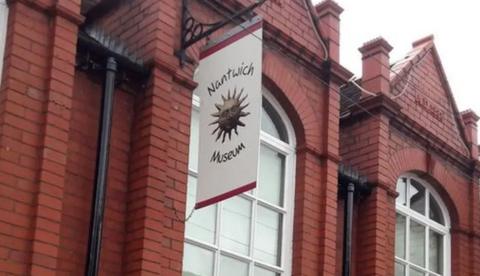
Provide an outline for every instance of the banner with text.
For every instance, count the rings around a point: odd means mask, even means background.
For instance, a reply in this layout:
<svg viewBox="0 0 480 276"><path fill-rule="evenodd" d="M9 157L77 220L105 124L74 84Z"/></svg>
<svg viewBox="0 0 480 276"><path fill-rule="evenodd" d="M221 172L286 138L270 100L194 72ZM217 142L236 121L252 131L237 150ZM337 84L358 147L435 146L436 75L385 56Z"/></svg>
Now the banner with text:
<svg viewBox="0 0 480 276"><path fill-rule="evenodd" d="M200 124L199 159L197 193L195 209L202 208L246 191L255 188L257 179L262 97L261 91L262 67L262 20L256 17L225 34L222 38L209 44L201 51L199 68L196 77L198 94L201 100L200 105Z"/></svg>

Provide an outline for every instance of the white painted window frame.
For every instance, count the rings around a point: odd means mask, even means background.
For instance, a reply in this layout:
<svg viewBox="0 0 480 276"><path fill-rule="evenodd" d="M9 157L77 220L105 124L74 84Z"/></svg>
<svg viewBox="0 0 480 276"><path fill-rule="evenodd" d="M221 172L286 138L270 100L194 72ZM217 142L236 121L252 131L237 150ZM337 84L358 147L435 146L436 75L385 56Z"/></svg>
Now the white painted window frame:
<svg viewBox="0 0 480 276"><path fill-rule="evenodd" d="M422 185L425 189L426 204L425 215L419 213L409 207L409 201L407 197L407 206L397 203L396 204L396 213L406 217L405 257L408 258L410 252L409 251L410 220L412 219L416 222L426 227L425 248L425 259L428 263L429 257L429 230L431 229L444 236L443 243L444 245L443 260L444 273L440 276L451 276L451 234L450 236L451 223L448 210L440 196L432 186L426 181L413 173L407 173L400 176L398 179L405 178L407 179L406 192L408 196L409 193L410 179L413 179ZM429 195L432 195L440 207L445 224L443 225L434 221L428 217L429 203L430 199ZM409 276L409 267L412 267L426 273L426 275L439 276L441 275L427 270L426 270L410 262L395 256L395 261L405 265L406 272L405 276Z"/></svg>
<svg viewBox="0 0 480 276"><path fill-rule="evenodd" d="M261 130L260 137L261 144L285 155L285 187L284 200L285 206L282 208L275 206L248 193L241 194L240 197L252 200L252 223L256 217L254 205L266 206L284 215L284 221L282 224L282 235L281 266L274 266L239 254L228 250L218 248L219 241L220 221L216 224L215 234L217 233L215 239L215 246L196 239L185 236L185 242L191 245L201 248L221 253L214 255L214 261L215 265L213 270L214 276L218 276L220 263L219 256L223 255L249 263L249 271L248 275L253 276L255 266L262 267L278 273L282 276L290 276L292 272L293 244L294 202L295 173L296 161L295 151L296 147L296 141L293 127L287 115L278 102L268 90L263 88L263 96L271 105L277 113L286 129L288 139L288 143L280 140ZM201 99L194 94L192 100L192 105L194 109L199 110ZM254 241L255 222L251 224L250 246L253 247ZM189 175L195 177L199 174L194 170L189 167ZM216 208L216 217L220 219L221 207L221 203L219 203L220 208ZM191 211L187 209L187 214Z"/></svg>
<svg viewBox="0 0 480 276"><path fill-rule="evenodd" d="M0 83L1 83L4 58L6 39L7 26L8 18L8 6L6 2L6 0L0 0Z"/></svg>

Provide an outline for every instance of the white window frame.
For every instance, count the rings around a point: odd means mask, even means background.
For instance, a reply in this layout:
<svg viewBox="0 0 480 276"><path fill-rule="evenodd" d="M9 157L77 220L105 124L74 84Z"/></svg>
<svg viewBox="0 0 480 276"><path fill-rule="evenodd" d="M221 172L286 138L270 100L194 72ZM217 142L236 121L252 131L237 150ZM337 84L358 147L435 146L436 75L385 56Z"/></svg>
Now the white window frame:
<svg viewBox="0 0 480 276"><path fill-rule="evenodd" d="M4 55L6 40L7 25L8 19L8 6L6 2L6 0L0 0L0 83L1 85L2 78Z"/></svg>
<svg viewBox="0 0 480 276"><path fill-rule="evenodd" d="M285 128L288 139L287 143L263 131L260 134L260 140L261 144L273 149L278 152L284 154L285 158L285 182L284 207L282 208L275 206L248 193L244 193L238 196L252 201L252 222L255 215L255 205L264 206L283 214L284 220L281 239L282 243L280 267L265 263L252 258L243 256L235 252L218 248L220 227L221 223L220 221L222 208L216 208L216 217L219 218L215 228L216 237L215 238L214 246L199 240L185 236L185 242L203 249L221 253L214 255L214 261L215 265L213 271L214 275L217 276L220 270L220 262L219 257L222 255L249 263L249 271L248 275L254 275L255 266L262 267L278 273L283 276L289 276L292 274L293 242L294 202L294 197L296 158L296 141L293 127L287 115L278 102L268 90L262 87L262 97L269 102L279 116ZM192 100L192 108L199 110L201 98L194 94ZM250 246L252 247L254 243L255 222L251 224ZM189 175L196 178L198 173L189 167ZM186 210L188 216L190 210Z"/></svg>
<svg viewBox="0 0 480 276"><path fill-rule="evenodd" d="M409 242L410 220L412 219L417 223L426 227L425 248L425 253L426 267L429 259L429 231L430 229L444 236L443 243L443 272L442 276L451 276L451 234L450 236L451 223L448 210L440 196L432 186L426 181L413 173L407 173L400 176L397 181L403 178L407 178L406 193L408 195L410 180L408 179L413 179L422 185L425 189L425 215L423 215L414 210L409 207L409 201L407 197L406 201L407 206L396 202L396 213L406 217L405 256L408 260L409 254L410 240ZM430 199L429 195L431 195L436 201L441 210L445 226L429 218L429 203ZM409 261L406 261L396 256L395 257L395 261L405 265L406 276L409 276L409 266L423 272L427 275L441 275L429 271L416 265Z"/></svg>

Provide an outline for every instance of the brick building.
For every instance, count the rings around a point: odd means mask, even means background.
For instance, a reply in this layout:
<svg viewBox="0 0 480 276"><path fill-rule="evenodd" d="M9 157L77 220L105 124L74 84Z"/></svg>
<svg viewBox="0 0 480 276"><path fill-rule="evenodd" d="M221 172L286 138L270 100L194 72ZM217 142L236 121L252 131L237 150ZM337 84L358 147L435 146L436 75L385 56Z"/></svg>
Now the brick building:
<svg viewBox="0 0 480 276"><path fill-rule="evenodd" d="M352 275L480 275L480 244L479 153L475 112L458 112L431 36L416 42L405 59L390 65L388 54L392 48L383 38L368 42L360 48L363 58L362 80L349 81L353 74L339 64L339 17L343 9L329 0L312 7L308 0L270 0L253 11L263 17L263 107L259 185L254 191L197 211L185 222L191 211L195 192L199 97L192 92L197 85L193 80L200 47L205 44L205 38L186 51L193 61L181 66L177 55L181 36L182 1L162 0L0 0L0 40L0 54L4 56L0 90L0 275L83 275L86 267L96 166L105 71L116 73L113 111L100 268L101 275L229 275L342 275L345 206L338 172L340 163L351 165L368 179L368 192L356 195L353 211ZM253 2L245 0L207 1L187 1L190 14L200 21L211 23L229 16ZM117 68L107 67L107 57L115 57ZM230 23L220 33L236 25Z"/></svg>

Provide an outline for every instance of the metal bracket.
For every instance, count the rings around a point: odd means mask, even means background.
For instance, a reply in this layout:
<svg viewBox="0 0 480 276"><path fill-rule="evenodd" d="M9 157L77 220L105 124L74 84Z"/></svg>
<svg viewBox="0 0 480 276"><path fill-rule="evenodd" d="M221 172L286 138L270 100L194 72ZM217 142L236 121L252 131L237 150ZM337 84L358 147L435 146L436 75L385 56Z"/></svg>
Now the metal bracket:
<svg viewBox="0 0 480 276"><path fill-rule="evenodd" d="M245 15L250 13L257 7L263 4L267 0L256 0L255 3L236 12L232 15L216 23L202 23L195 19L188 9L188 0L182 0L182 9L181 42L181 48L176 53L180 61L180 65L183 66L186 62L193 63L193 59L186 54L186 50L195 43L204 38L212 34L226 25ZM209 1L211 0L204 0Z"/></svg>

